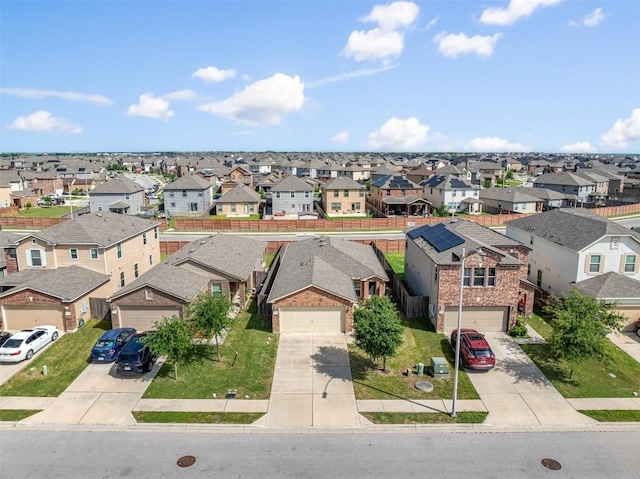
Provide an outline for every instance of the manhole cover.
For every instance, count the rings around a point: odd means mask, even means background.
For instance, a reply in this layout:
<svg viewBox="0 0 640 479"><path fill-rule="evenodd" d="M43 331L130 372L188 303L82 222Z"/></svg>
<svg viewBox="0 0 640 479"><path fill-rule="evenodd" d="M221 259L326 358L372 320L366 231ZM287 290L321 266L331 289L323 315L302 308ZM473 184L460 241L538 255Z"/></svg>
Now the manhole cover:
<svg viewBox="0 0 640 479"><path fill-rule="evenodd" d="M178 459L177 464L180 467L189 467L193 465L197 459L193 456L188 455L182 457Z"/></svg>
<svg viewBox="0 0 640 479"><path fill-rule="evenodd" d="M426 392L432 392L434 388L432 383L425 381L419 381L415 383L415 388L421 391Z"/></svg>
<svg viewBox="0 0 640 479"><path fill-rule="evenodd" d="M541 462L544 467L550 470L555 470L553 471L560 470L561 468L561 464L557 461L553 459L545 458L541 460Z"/></svg>

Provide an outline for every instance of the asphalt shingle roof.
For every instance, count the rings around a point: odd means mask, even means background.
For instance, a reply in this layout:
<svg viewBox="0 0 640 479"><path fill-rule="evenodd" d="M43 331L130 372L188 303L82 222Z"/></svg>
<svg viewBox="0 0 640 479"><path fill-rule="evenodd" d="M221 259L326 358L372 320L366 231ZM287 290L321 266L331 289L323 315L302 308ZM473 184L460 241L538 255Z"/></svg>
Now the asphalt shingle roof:
<svg viewBox="0 0 640 479"><path fill-rule="evenodd" d="M630 277L614 272L608 272L579 282L574 285L575 288L584 294L597 298L604 299L614 299L631 298L636 299L640 298L640 281L634 279Z"/></svg>
<svg viewBox="0 0 640 479"><path fill-rule="evenodd" d="M192 175L188 174L190 175L185 175L168 184L164 186L164 190L205 190L212 187L211 183L196 175Z"/></svg>
<svg viewBox="0 0 640 479"><path fill-rule="evenodd" d="M509 227L514 227L539 237L544 238L576 251L580 251L605 236L629 236L640 237L631 230L608 219L584 209L578 208L562 208L510 221L505 224Z"/></svg>
<svg viewBox="0 0 640 479"><path fill-rule="evenodd" d="M325 190L353 190L355 189L360 190L365 188L364 186L357 182L349 178L343 177L338 177L333 179L332 179L323 184L321 188Z"/></svg>
<svg viewBox="0 0 640 479"><path fill-rule="evenodd" d="M272 186L271 191L274 192L307 191L313 191L313 187L301 179L296 176L291 175L283 179L277 183Z"/></svg>
<svg viewBox="0 0 640 479"><path fill-rule="evenodd" d="M480 191L479 195L480 199L487 199L512 202L513 203L528 203L541 201L540 199L527 193L517 189L507 188L488 188Z"/></svg>
<svg viewBox="0 0 640 479"><path fill-rule="evenodd" d="M135 193L145 190L142 186L126 177L122 175L101 184L90 190L89 195L102 194L116 194Z"/></svg>
<svg viewBox="0 0 640 479"><path fill-rule="evenodd" d="M353 286L353 280L376 277L388 282L388 277L373 250L370 246L332 237L319 237L290 243L284 253L280 267L267 300L272 302L306 288L313 286L353 302L357 301Z"/></svg>
<svg viewBox="0 0 640 479"><path fill-rule="evenodd" d="M261 200L260 194L243 184L239 184L233 188L225 193L219 198L214 202L219 203L239 203L256 202Z"/></svg>

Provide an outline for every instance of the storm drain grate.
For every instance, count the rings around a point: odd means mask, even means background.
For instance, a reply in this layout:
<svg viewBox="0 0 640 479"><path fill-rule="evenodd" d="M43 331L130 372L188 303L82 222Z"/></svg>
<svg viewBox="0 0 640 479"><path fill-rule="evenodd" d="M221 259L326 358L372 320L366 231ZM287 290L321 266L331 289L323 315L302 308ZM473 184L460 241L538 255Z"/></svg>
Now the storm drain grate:
<svg viewBox="0 0 640 479"><path fill-rule="evenodd" d="M550 470L552 470L556 471L561 469L561 464L557 461L553 459L545 458L541 460L541 462L544 467Z"/></svg>
<svg viewBox="0 0 640 479"><path fill-rule="evenodd" d="M196 457L189 455L181 457L177 461L177 465L180 467L189 467L193 465L196 461Z"/></svg>

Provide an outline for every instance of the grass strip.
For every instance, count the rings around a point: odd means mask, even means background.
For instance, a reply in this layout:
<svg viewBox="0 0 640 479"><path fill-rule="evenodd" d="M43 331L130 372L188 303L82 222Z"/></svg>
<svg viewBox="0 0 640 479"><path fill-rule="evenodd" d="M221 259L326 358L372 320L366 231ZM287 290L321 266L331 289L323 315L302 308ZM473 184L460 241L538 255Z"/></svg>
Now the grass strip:
<svg viewBox="0 0 640 479"><path fill-rule="evenodd" d="M203 424L250 424L254 422L264 415L264 413L229 413L207 412L171 412L149 411L134 411L133 414L138 423L168 423Z"/></svg>
<svg viewBox="0 0 640 479"><path fill-rule="evenodd" d="M484 422L488 413L486 412L478 412L469 411L465 412L459 412L455 418L445 413L406 413L384 412L360 413L375 424L480 424Z"/></svg>

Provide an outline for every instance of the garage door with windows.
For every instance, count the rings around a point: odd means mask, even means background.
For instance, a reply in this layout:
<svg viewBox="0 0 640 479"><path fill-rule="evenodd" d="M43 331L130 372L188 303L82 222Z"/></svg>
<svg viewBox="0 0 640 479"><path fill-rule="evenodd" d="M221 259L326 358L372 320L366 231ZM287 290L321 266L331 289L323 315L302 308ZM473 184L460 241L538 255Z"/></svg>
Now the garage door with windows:
<svg viewBox="0 0 640 479"><path fill-rule="evenodd" d="M507 330L508 322L508 307L463 307L462 316L462 328L467 328L474 329L480 332L498 332ZM445 309L444 332L447 333L457 328L458 314L458 307L448 307Z"/></svg>
<svg viewBox="0 0 640 479"><path fill-rule="evenodd" d="M280 332L345 332L344 319L345 315L343 307L280 307L279 312Z"/></svg>
<svg viewBox="0 0 640 479"><path fill-rule="evenodd" d="M180 316L180 312L178 307L144 307L122 306L119 309L121 327L132 327L139 331L155 330L154 322L159 322L165 317L170 317L176 315Z"/></svg>
<svg viewBox="0 0 640 479"><path fill-rule="evenodd" d="M64 309L62 305L23 306L15 305L3 305L5 322L4 329L13 330L29 329L37 326L48 325L55 325L59 330L64 331Z"/></svg>

